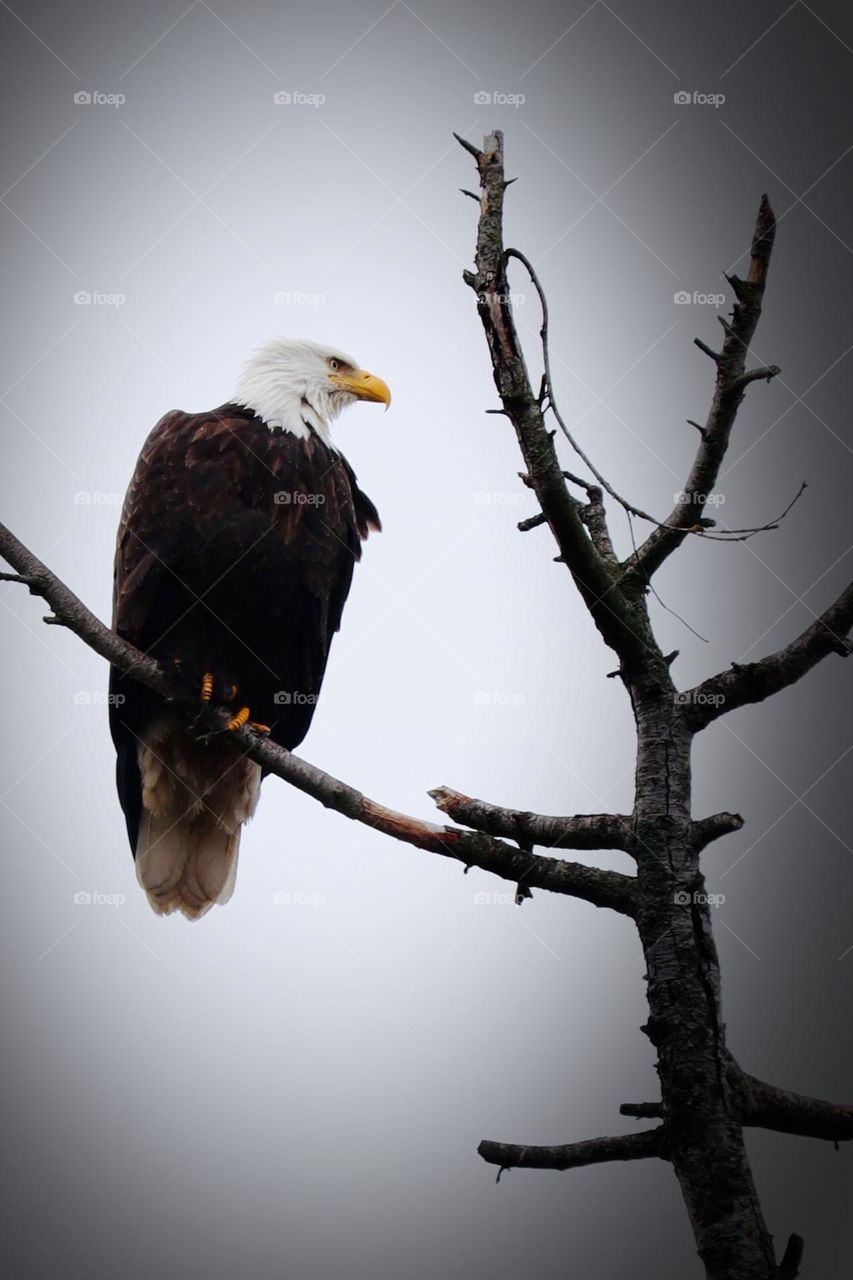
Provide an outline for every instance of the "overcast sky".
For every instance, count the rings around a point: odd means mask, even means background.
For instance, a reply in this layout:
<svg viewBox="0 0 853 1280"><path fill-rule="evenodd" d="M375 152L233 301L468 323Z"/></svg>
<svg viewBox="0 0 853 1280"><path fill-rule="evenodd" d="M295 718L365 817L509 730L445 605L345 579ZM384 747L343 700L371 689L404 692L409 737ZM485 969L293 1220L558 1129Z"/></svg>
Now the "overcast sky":
<svg viewBox="0 0 853 1280"><path fill-rule="evenodd" d="M384 519L359 568L304 756L386 804L433 818L427 789L443 783L510 806L565 813L630 808L633 735L627 699L544 529L520 536L515 523L534 512L510 428L499 416L475 300L460 278L472 256L476 208L457 191L475 182L472 162L450 137L504 128L509 174L506 237L534 260L551 299L554 377L564 415L611 482L647 510L666 512L682 485L713 382L694 335L714 344L731 297L720 270L742 267L760 195L767 190L781 222L756 352L783 375L749 390L721 482L717 518L731 528L770 521L807 479L806 494L779 531L737 546L690 543L660 576L656 615L680 684L775 649L803 629L850 580L853 23L841 3L736 4L434 0L41 2L0 7L5 63L0 92L10 131L2 166L5 287L2 519L106 619L117 511L145 434L167 408L208 409L227 399L250 349L276 333L339 344L392 386L392 412L357 404L337 423L336 436ZM503 883L369 833L272 779L243 841L236 896L197 925L154 917L135 881L114 785L104 664L72 635L41 624L44 607L19 587L3 586L3 855L5 1251L14 1280L174 1276L447 1280L632 1276L678 1280L701 1275L674 1176L654 1162L557 1173L510 1172L499 1185L475 1154L479 1139L553 1143L623 1131L618 1104L656 1096L638 943L627 921L541 892L518 910ZM849 1014L853 960L850 671L834 656L792 692L717 724L696 749L696 817L723 807L745 814L746 827L705 854L709 890L725 896L715 915L731 1047L746 1069L793 1089L849 1100L853 1054ZM849 1251L850 1152L764 1133L748 1140L771 1231L806 1236L808 1280L835 1280ZM535 370L538 306L520 271L516 314ZM590 863L629 870L623 854L591 855ZM625 520L613 513L621 550L631 547Z"/></svg>

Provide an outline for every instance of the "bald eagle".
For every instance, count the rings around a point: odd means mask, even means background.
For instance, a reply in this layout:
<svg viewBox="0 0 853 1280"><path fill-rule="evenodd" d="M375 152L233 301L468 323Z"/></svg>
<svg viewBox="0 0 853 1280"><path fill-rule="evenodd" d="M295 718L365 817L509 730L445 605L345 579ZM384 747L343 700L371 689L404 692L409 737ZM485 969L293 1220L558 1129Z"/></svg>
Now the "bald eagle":
<svg viewBox="0 0 853 1280"><path fill-rule="evenodd" d="M354 472L330 438L330 423L356 399L390 404L389 387L339 350L306 341L275 340L262 347L245 367L232 401L206 413L169 412L157 423L143 446L122 508L115 558L113 625L117 633L154 658L175 678L177 702L168 703L114 667L110 675L110 728L117 755L117 786L139 881L156 913L179 911L193 920L232 895L242 826L256 810L262 774L257 764L234 752L225 733L202 740L178 708L180 701L227 706L232 730L249 723L288 750L299 746L308 731L363 539L381 527L376 507L358 486Z"/></svg>

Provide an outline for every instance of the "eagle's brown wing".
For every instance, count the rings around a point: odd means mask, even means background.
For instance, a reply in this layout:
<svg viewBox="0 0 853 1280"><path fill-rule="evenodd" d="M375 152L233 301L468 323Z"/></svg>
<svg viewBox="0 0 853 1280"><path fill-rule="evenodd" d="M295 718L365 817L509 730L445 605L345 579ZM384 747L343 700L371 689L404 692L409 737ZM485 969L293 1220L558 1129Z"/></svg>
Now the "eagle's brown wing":
<svg viewBox="0 0 853 1280"><path fill-rule="evenodd" d="M338 629L363 537L381 525L374 505L359 488L349 464L312 434L304 440L266 425L249 410L228 404L211 413L192 415L175 410L159 421L143 446L122 511L116 546L113 621L118 633L180 675L189 696L208 670L216 676L218 696L233 685L254 719L270 725L273 739L292 750L302 740L313 717L333 635ZM140 819L139 746L164 704L151 692L114 670L111 681L111 728L118 755L117 782L133 848Z"/></svg>

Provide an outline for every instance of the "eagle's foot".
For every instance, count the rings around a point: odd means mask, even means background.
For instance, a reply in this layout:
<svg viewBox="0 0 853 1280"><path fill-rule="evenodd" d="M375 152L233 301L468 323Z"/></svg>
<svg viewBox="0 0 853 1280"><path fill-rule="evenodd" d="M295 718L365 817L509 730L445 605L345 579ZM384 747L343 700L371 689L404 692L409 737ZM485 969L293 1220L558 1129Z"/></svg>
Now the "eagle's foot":
<svg viewBox="0 0 853 1280"><path fill-rule="evenodd" d="M188 725L189 732L200 741L204 741L206 736L197 734L199 727L204 723L206 714L213 704L217 683L214 674L208 670L202 674L198 689L197 697L198 701L198 709ZM174 660L177 671L181 674L182 661L178 658Z"/></svg>
<svg viewBox="0 0 853 1280"><path fill-rule="evenodd" d="M236 732L245 726L261 734L266 735L270 733L270 726L251 720L249 707L243 706L229 721L226 727L226 731Z"/></svg>
<svg viewBox="0 0 853 1280"><path fill-rule="evenodd" d="M271 732L270 726L251 719L251 712L248 706L237 704L238 708L223 727L198 733L198 729L204 724L209 710L214 704L225 707L232 706L237 698L238 688L237 684L231 684L223 688L211 672L204 672L201 679L199 694L199 706L196 714L187 727L190 733L200 745L228 732L237 732L245 726L260 734L267 735Z"/></svg>

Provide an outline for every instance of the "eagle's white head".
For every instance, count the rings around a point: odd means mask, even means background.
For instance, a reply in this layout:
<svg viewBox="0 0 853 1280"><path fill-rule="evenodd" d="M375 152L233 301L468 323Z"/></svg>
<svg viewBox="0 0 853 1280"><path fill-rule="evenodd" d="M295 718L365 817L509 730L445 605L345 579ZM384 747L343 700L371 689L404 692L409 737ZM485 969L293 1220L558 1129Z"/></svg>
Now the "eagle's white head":
<svg viewBox="0 0 853 1280"><path fill-rule="evenodd" d="M249 408L271 428L277 427L305 439L312 430L327 444L331 445L330 424L346 406L358 399L385 403L386 410L391 400L390 390L382 379L361 369L356 360L336 349L309 340L272 339L258 349L245 365L233 399L234 403Z"/></svg>

